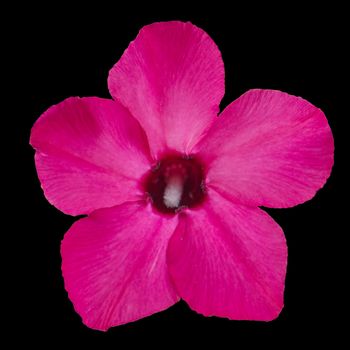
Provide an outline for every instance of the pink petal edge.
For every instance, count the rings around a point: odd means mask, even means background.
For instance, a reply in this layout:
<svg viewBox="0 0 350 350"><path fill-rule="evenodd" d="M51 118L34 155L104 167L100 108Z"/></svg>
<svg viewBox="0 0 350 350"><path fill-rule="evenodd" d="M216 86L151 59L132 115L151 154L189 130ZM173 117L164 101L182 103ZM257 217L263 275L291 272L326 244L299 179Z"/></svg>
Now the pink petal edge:
<svg viewBox="0 0 350 350"><path fill-rule="evenodd" d="M122 204L112 208L98 210L89 216L74 223L64 237L61 247L62 263L62 270L66 289L77 313L81 315L84 323L91 328L104 331L111 327L134 321L165 309L169 307L179 300L170 280L166 264L166 250L169 238L174 231L177 224L176 216L171 219L154 214L152 208L136 202Z"/></svg>
<svg viewBox="0 0 350 350"><path fill-rule="evenodd" d="M168 149L174 150L188 154L209 126L219 111L219 104L224 94L224 67L221 54L215 43L204 31L190 23L173 21L169 22L154 23L143 27L134 41L132 41L122 56L109 73L108 84L111 95L129 109L135 118L139 120L148 137L152 154L155 158Z"/></svg>
<svg viewBox="0 0 350 350"><path fill-rule="evenodd" d="M30 142L36 151L35 159L38 176L47 199L60 210L70 215L87 214L96 209L112 206L127 201L140 199L143 194L138 187L139 178L148 170L151 163L146 136L138 123L125 108L115 101L93 97L85 98L75 98L67 99L60 103L49 108L36 122L32 128Z"/></svg>
<svg viewBox="0 0 350 350"><path fill-rule="evenodd" d="M260 209L247 207L230 202L211 190L204 206L181 214L178 227L170 240L167 253L167 260L171 277L179 294L189 305L192 309L206 316L214 316L225 317L235 320L254 320L269 321L276 318L283 307L283 298L287 259L287 248L285 238L282 230L273 219Z"/></svg>
<svg viewBox="0 0 350 350"><path fill-rule="evenodd" d="M334 143L332 133L325 116L321 110L302 98L293 96L283 92L272 90L257 90L248 91L228 106L214 123L209 132L196 147L196 151L208 165L207 184L232 200L251 206L261 206L283 208L297 205L311 199L325 183L329 176L333 165L334 149Z"/></svg>

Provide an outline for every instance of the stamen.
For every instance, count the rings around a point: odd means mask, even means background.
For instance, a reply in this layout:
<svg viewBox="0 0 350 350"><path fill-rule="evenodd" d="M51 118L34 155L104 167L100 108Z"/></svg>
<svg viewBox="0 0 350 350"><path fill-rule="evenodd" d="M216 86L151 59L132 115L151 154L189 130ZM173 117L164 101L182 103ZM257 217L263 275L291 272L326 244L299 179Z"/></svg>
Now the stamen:
<svg viewBox="0 0 350 350"><path fill-rule="evenodd" d="M181 199L183 190L184 180L182 176L178 175L174 175L167 179L167 183L164 192L163 200L166 207L169 208L176 208L179 206Z"/></svg>
<svg viewBox="0 0 350 350"><path fill-rule="evenodd" d="M144 187L145 194L151 201L153 207L162 213L170 214L174 215L185 209L189 209L199 205L204 201L206 196L205 185L204 168L198 159L194 156L185 156L181 154L172 153L164 156L158 160L157 166L152 168L141 181Z"/></svg>

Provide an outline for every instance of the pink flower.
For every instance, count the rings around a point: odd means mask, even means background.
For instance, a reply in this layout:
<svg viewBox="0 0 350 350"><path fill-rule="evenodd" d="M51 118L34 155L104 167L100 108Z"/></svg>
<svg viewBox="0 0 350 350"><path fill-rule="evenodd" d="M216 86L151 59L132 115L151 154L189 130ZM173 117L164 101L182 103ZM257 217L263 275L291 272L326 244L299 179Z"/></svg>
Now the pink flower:
<svg viewBox="0 0 350 350"><path fill-rule="evenodd" d="M75 223L65 235L61 247L63 276L69 296L85 324L92 328L102 330L139 319L168 308L182 297L193 310L207 316L214 315L231 319L268 321L277 317L282 309L287 257L287 248L282 229L259 206L287 208L310 200L329 177L333 163L333 136L322 111L303 99L275 90L250 90L233 102L217 117L220 102L224 94L224 67L218 47L205 32L190 23L168 22L151 24L143 28L110 72L107 85L114 100L98 98L70 98L48 109L33 126L30 142L36 151L35 160L38 174L46 197L57 208L70 215L89 215Z"/></svg>

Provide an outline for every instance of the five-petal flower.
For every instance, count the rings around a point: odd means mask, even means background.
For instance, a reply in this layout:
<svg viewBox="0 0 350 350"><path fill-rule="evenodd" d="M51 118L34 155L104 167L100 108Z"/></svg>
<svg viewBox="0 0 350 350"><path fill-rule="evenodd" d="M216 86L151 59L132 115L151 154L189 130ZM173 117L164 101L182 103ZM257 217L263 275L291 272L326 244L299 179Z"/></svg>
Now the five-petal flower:
<svg viewBox="0 0 350 350"><path fill-rule="evenodd" d="M87 326L100 330L136 320L167 308L182 298L199 313L236 319L269 320L276 318L282 309L287 257L287 247L282 230L259 206L283 208L293 206L311 199L328 178L333 164L333 136L322 111L303 99L275 90L250 90L231 104L217 117L220 102L224 94L224 68L219 49L206 33L192 24L175 22L153 23L143 28L110 72L108 83L113 100L98 98L70 98L48 109L33 126L30 142L36 151L35 160L39 178L48 200L59 209L70 215L88 214L86 218L78 220L65 235L61 246L63 274L66 288L75 308Z"/></svg>

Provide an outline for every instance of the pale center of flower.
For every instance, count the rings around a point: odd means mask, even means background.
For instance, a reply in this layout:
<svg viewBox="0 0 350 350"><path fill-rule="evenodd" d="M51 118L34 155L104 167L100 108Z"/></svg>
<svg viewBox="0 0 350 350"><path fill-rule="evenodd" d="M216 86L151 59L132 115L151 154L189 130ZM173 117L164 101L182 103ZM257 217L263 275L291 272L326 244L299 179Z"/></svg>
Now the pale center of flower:
<svg viewBox="0 0 350 350"><path fill-rule="evenodd" d="M180 175L174 175L169 178L166 185L163 198L165 206L169 208L178 208L181 200L183 190L184 180Z"/></svg>
<svg viewBox="0 0 350 350"><path fill-rule="evenodd" d="M174 214L185 208L197 206L205 200L204 170L202 165L194 156L186 156L179 154L171 154L162 158L155 167L150 170L146 175L143 182L144 188L154 207L160 212Z"/></svg>

